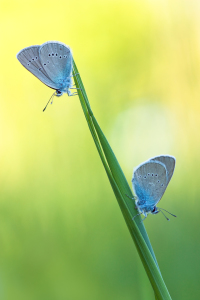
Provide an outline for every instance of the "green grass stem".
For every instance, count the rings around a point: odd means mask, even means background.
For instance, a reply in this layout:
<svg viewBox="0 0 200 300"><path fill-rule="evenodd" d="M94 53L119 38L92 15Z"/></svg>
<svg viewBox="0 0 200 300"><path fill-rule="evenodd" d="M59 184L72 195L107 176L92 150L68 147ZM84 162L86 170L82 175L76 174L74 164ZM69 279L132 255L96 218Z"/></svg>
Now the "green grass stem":
<svg viewBox="0 0 200 300"><path fill-rule="evenodd" d="M143 223L140 216L139 216L133 220L133 217L138 213L135 209L134 201L128 197L134 197L121 168L110 146L97 121L90 106L88 98L75 62L73 62L73 75L81 105L87 122L95 144L100 157L117 200L130 233L135 243L138 252L147 274L154 291L156 299L163 299L167 300L171 298L163 279L152 247Z"/></svg>

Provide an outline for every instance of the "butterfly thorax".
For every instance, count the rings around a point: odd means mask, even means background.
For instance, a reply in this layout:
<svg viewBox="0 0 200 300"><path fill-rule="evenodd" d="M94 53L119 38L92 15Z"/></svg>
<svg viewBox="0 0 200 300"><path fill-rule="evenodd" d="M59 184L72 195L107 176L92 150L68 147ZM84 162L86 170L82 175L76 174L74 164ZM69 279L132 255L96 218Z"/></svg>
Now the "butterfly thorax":
<svg viewBox="0 0 200 300"><path fill-rule="evenodd" d="M73 84L72 82L72 78L70 77L68 77L64 79L58 79L57 84L58 87L56 91L56 96L58 97L62 95L63 93L67 93L70 97L71 93L72 92L68 89L72 88Z"/></svg>
<svg viewBox="0 0 200 300"><path fill-rule="evenodd" d="M153 214L157 214L159 212L156 206L151 204L148 204L148 201L143 200L139 200L139 199L135 201L136 207L140 214L141 213L145 215L145 216L149 213Z"/></svg>

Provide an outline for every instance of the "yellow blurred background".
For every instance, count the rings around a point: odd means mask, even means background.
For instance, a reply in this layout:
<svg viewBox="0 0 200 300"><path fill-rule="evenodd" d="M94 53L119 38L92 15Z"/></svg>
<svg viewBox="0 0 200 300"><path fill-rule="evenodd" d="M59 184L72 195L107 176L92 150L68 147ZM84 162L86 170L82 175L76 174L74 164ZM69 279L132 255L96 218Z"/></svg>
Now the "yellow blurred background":
<svg viewBox="0 0 200 300"><path fill-rule="evenodd" d="M61 41L71 47L93 111L116 156L130 184L134 167L151 157L162 154L174 155L177 161L175 173L159 206L179 216L167 222L161 214L149 216L144 222L166 284L173 299L198 299L200 271L199 265L200 241L199 237L200 219L197 212L200 207L200 138L200 2L196 0L153 0L51 1L0 0L0 9L0 164L0 299L11 300L47 300L154 299L154 295L120 211L99 158L82 112L78 97L63 96L54 100L43 114L43 109L53 92L23 67L16 58L16 53L26 46L41 44L50 40Z"/></svg>

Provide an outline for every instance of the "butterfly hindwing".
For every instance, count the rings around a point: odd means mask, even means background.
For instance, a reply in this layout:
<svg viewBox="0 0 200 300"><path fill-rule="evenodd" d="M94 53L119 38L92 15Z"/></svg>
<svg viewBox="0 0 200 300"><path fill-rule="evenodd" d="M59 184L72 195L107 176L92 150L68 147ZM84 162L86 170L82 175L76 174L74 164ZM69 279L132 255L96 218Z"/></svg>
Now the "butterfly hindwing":
<svg viewBox="0 0 200 300"><path fill-rule="evenodd" d="M71 50L69 47L62 43L58 42L54 42L50 41L52 42L47 42L41 45L39 52L40 60L44 69L48 75L51 80L55 83L58 83L65 78L67 78L71 75L72 71L72 55Z"/></svg>
<svg viewBox="0 0 200 300"><path fill-rule="evenodd" d="M159 202L163 195L167 186L168 182L167 174L167 170L164 164L160 162L153 162L149 161L140 165L134 172L132 180L133 188L135 192L138 199L141 200L145 201L146 205L155 205Z"/></svg>

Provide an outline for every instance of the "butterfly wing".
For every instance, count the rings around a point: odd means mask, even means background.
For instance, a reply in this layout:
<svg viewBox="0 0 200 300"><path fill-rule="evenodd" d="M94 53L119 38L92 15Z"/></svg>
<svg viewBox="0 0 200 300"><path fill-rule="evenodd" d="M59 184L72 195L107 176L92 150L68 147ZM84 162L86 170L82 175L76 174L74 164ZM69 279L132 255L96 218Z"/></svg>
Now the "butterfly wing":
<svg viewBox="0 0 200 300"><path fill-rule="evenodd" d="M138 166L134 171L132 181L133 188L138 199L140 200L144 200L147 206L155 205L159 202L163 195L168 184L167 177L167 170L164 164L160 162L154 161L148 161Z"/></svg>
<svg viewBox="0 0 200 300"><path fill-rule="evenodd" d="M43 67L46 72L51 80L56 83L59 83L61 79L62 80L65 79L71 75L72 71L72 53L70 48L64 44L59 42L55 42L51 41L52 42L47 42L41 45L39 52L40 59Z"/></svg>
<svg viewBox="0 0 200 300"><path fill-rule="evenodd" d="M166 155L162 155L162 156L155 157L149 160L152 161L156 161L160 162L164 164L167 170L167 174L168 176L167 175L168 179L167 177L168 182L167 185L171 179L172 176L174 172L176 159L174 158L176 157Z"/></svg>
<svg viewBox="0 0 200 300"><path fill-rule="evenodd" d="M39 54L39 50L40 46L36 45L37 46L32 46L25 48L18 52L17 57L17 58L23 66L41 81L46 85L50 87L50 88L57 89L57 87L55 83L51 80L43 67L40 60Z"/></svg>

